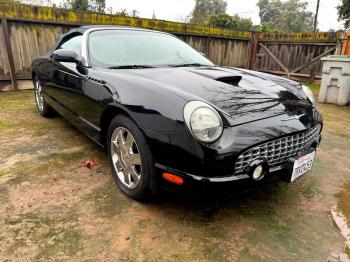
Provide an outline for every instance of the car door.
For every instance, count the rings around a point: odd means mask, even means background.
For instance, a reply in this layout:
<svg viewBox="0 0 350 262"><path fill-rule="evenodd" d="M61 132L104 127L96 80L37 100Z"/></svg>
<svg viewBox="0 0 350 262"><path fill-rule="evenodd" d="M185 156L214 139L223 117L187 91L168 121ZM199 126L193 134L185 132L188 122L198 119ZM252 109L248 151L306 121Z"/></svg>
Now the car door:
<svg viewBox="0 0 350 262"><path fill-rule="evenodd" d="M50 58L48 71L49 77L48 76L47 91L48 95L58 104L58 109L59 113L79 127L79 116L84 112L84 86L86 77L79 68L79 67L76 63L68 62L59 62ZM81 54L82 40L82 34L76 34L63 39L56 49L66 49L71 50L80 55Z"/></svg>

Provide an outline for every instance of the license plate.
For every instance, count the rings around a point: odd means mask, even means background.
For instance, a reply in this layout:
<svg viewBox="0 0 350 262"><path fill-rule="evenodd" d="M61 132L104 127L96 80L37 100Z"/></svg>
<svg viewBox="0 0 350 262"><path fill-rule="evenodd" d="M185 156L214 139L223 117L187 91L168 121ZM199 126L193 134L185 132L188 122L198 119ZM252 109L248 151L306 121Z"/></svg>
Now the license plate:
<svg viewBox="0 0 350 262"><path fill-rule="evenodd" d="M316 151L313 152L308 154L301 157L294 162L293 171L291 178L291 182L295 181L298 178L307 173L312 169Z"/></svg>

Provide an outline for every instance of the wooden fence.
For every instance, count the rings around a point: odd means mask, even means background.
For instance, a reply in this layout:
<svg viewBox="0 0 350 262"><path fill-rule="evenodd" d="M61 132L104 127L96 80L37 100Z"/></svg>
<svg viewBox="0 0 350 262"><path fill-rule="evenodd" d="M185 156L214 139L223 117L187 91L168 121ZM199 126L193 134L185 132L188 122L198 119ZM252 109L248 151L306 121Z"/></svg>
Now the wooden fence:
<svg viewBox="0 0 350 262"><path fill-rule="evenodd" d="M335 53L340 53L341 47L340 35L336 34L314 33L309 34L276 34L271 37L268 35L262 35L261 39L258 39L256 55L253 59L254 62L252 68L257 70L280 75L290 78L305 79L312 82L316 79L321 79L322 65L321 58Z"/></svg>
<svg viewBox="0 0 350 262"><path fill-rule="evenodd" d="M33 59L48 52L60 35L75 27L86 24L109 24L133 26L169 32L179 37L201 52L205 53L211 61L219 65L236 67L249 68L281 75L291 78L307 78L312 80L321 76L321 57L336 52L337 47L341 51L340 43L341 36L336 33L306 33L284 34L266 34L234 31L226 29L158 20L124 17L104 14L90 13L79 13L69 10L18 4L0 3L0 80L11 80L15 90L17 86L16 79L30 79L30 64Z"/></svg>

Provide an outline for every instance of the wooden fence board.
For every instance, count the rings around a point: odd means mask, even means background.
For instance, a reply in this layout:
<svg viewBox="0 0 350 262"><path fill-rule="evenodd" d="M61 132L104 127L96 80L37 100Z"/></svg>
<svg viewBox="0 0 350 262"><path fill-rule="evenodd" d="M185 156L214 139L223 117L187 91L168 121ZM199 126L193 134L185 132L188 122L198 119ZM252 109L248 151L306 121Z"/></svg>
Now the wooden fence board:
<svg viewBox="0 0 350 262"><path fill-rule="evenodd" d="M6 49L5 47L3 27L2 23L0 21L0 75L7 75L9 74L8 61Z"/></svg>
<svg viewBox="0 0 350 262"><path fill-rule="evenodd" d="M12 56L13 54L15 68L16 74L23 74L22 71L22 62L18 38L16 27L17 26L13 23L8 23L9 26L10 40L11 45L12 49Z"/></svg>

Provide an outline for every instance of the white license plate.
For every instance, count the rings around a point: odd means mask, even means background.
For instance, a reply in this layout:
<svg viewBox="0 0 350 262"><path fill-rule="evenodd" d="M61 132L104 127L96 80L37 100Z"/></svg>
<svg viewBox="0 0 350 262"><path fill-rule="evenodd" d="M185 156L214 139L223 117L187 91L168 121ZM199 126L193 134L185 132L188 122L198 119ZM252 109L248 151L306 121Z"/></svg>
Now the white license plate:
<svg viewBox="0 0 350 262"><path fill-rule="evenodd" d="M307 173L312 169L314 160L315 158L315 152L316 154L315 150L314 152L308 154L301 157L294 162L293 171L291 178L291 182L295 181L298 178Z"/></svg>

